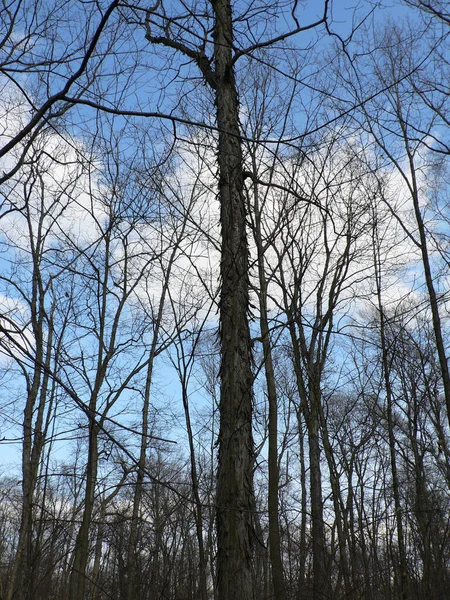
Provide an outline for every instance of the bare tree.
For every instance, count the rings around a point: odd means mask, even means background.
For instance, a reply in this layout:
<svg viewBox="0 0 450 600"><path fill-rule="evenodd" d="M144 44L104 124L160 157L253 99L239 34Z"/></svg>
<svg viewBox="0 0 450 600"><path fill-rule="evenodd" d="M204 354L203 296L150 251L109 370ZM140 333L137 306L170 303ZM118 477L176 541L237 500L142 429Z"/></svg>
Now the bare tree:
<svg viewBox="0 0 450 600"><path fill-rule="evenodd" d="M60 370L62 346L68 324L68 310L57 311L62 292L58 287L58 268L48 260L48 249L58 231L56 220L65 218L70 196L76 189L80 175L80 168L71 169L68 161L64 181L60 182L55 177L55 165L48 159L46 150L49 140L45 135L33 145L33 156L28 168L15 183L9 198L9 206L24 205L21 214L3 224L3 244L12 254L9 269L5 269L1 278L3 292L9 300L10 307L4 307L2 318L2 351L17 365L16 376L24 385L24 398L22 428L22 486L23 496L20 532L13 569L6 598L32 598L34 593L32 575L37 551L33 538L33 517L39 473L45 447L53 425L57 409L57 386L51 374ZM61 166L67 157L61 148L55 147L55 151L60 152Z"/></svg>
<svg viewBox="0 0 450 600"><path fill-rule="evenodd" d="M8 159L0 183L4 182L18 171L27 158L33 142L41 131L49 128L55 130L59 119L72 105L64 100L68 94L75 98L84 94L99 72L99 67L108 56L118 25L115 17L119 3L117 0L94 6L79 2L72 3L69 20L67 18L67 4L59 0L50 2L13 0L9 2L5 0L0 7L0 22L3 33L0 42L0 84L4 98L10 98L10 103L13 107L18 105L22 108L18 123L7 123L13 117L6 112L2 135L2 145L0 149L0 158ZM24 85L24 76L29 79Z"/></svg>
<svg viewBox="0 0 450 600"><path fill-rule="evenodd" d="M244 170L238 109L239 100L235 72L235 60L261 47L270 46L303 30L293 14L294 28L283 34L251 44L249 48L239 50L234 47L235 21L229 0L219 0L201 14L195 6L168 14L159 3L146 14L147 39L151 44L164 45L195 64L205 83L213 90L218 138L217 146L219 171L218 182L221 222L221 296L220 301L221 379L219 453L217 495L217 521L218 539L217 582L220 600L238 597L246 599L252 597L252 473L253 467L252 416L252 366L250 336L248 320L249 282L248 245L246 227L246 210L244 188ZM324 16L310 28L324 23L327 15L327 3ZM212 30L213 44L205 36L208 30Z"/></svg>
<svg viewBox="0 0 450 600"><path fill-rule="evenodd" d="M378 90L370 102L362 102L361 107L361 124L377 145L384 157L399 176L411 207L410 211L411 221L401 216L390 199L384 198L403 226L405 233L421 255L425 284L428 292L434 332L442 376L447 414L450 415L450 378L435 266L432 255L433 240L432 223L427 220L424 202L428 194L421 180L431 176L435 159L429 151L430 141L437 151L442 150L442 145L434 134L434 128L438 126L439 112L429 110L415 89L416 72L427 69L439 53L440 41L432 39L430 44L425 44L417 54L412 50L418 47L425 33L422 29L403 28L392 24L379 33L379 39L387 42L379 52L371 53L365 57L364 74L360 63L354 62L348 73L348 81L344 84L360 103L365 93L366 83Z"/></svg>

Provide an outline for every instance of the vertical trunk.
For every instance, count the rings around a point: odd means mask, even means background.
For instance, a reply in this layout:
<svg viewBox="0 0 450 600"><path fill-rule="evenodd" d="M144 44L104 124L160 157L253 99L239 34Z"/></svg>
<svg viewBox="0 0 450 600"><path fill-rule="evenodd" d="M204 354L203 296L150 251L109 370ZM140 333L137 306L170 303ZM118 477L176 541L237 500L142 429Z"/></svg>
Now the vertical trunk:
<svg viewBox="0 0 450 600"><path fill-rule="evenodd" d="M348 521L347 520L340 485L338 469L336 463L334 453L331 444L325 417L322 407L320 407L321 426L324 450L329 470L334 510L335 514L335 521L338 539L340 573L343 579L345 587L345 598L352 600L355 596L355 590L352 585L348 560L347 551L351 546Z"/></svg>
<svg viewBox="0 0 450 600"><path fill-rule="evenodd" d="M268 319L267 300L268 289L264 267L264 253L261 228L261 218L257 184L255 184L253 197L254 203L253 209L254 215L254 238L257 250L257 259L260 291L259 295L260 323L269 413L268 418L268 506L269 528L269 547L273 588L275 600L286 600L286 589L281 550L279 519L278 517L279 509L278 495L279 489L278 448L278 411L276 386ZM254 163L253 167L256 175L256 167Z"/></svg>
<svg viewBox="0 0 450 600"><path fill-rule="evenodd" d="M432 318L432 322L442 379L448 421L450 425L450 373L444 339L438 299L433 274L431 268L428 246L427 233L420 206L419 189L419 185L417 179L414 154L410 146L410 142L408 137L407 126L401 114L399 114L399 119L404 137L405 144L411 175L411 183L410 188L419 237L421 253L426 285L428 293Z"/></svg>
<svg viewBox="0 0 450 600"><path fill-rule="evenodd" d="M271 596L270 581L270 562L268 554L268 550L264 542L264 534L262 529L260 516L256 510L253 519L255 535L255 556L254 579L254 597L268 598Z"/></svg>
<svg viewBox="0 0 450 600"><path fill-rule="evenodd" d="M376 218L375 216L373 235L374 266L378 307L379 317L379 330L381 349L381 356L386 397L387 404L386 409L387 413L388 435L393 492L396 522L400 573L400 596L402 600L406 600L408 596L407 591L407 570L406 553L403 529L403 522L397 466L393 417L393 395L391 383L389 359L387 347L385 322L385 318L381 294L381 278L379 248L376 237Z"/></svg>
<svg viewBox="0 0 450 600"><path fill-rule="evenodd" d="M88 458L86 470L86 487L82 522L75 541L74 558L69 585L69 594L70 600L84 600L85 596L86 572L86 568L88 563L89 545L89 532L94 505L95 489L97 478L98 456L98 425L96 421L96 401L92 399L89 408L89 428L88 451Z"/></svg>
<svg viewBox="0 0 450 600"><path fill-rule="evenodd" d="M419 418L420 402L416 388L417 382L413 374L409 376L409 390L405 390L408 407L408 414L409 438L414 458L413 469L413 474L415 486L415 497L412 507L412 511L416 517L420 539L419 550L422 560L422 592L429 597L437 597L438 590L436 588L437 579L436 575L437 571L433 558L432 543L432 529L433 511L430 505L424 462L425 451L421 449L420 437L421 439ZM408 379L408 375L404 374L405 383Z"/></svg>
<svg viewBox="0 0 450 600"><path fill-rule="evenodd" d="M310 408L308 416L306 420L308 432L310 472L311 521L312 537L313 569L313 600L320 600L329 597L330 588L329 581L328 563L325 534L323 511L322 480L321 469L321 457L319 435L319 409L318 404L320 397L316 390L310 388Z"/></svg>
<svg viewBox="0 0 450 600"><path fill-rule="evenodd" d="M142 412L142 424L140 452L137 468L137 476L134 488L133 503L127 554L126 596L127 600L132 600L137 592L137 579L136 574L137 552L136 550L139 526L139 515L142 497L148 442L148 419L150 400L150 388L152 376L153 364L152 355L149 360Z"/></svg>
<svg viewBox="0 0 450 600"><path fill-rule="evenodd" d="M274 370L272 360L270 343L268 335L267 315L261 316L266 376L269 410L269 421L268 478L269 541L269 545L274 595L275 600L286 600L286 590L281 551L280 532L278 516L279 508L278 496L279 486L278 451L278 424L277 401Z"/></svg>
<svg viewBox="0 0 450 600"><path fill-rule="evenodd" d="M313 600L323 600L331 591L331 583L327 557L323 510L321 459L319 433L320 415L319 404L321 400L320 383L320 376L314 364L308 365L309 372L308 383L305 382L302 370L302 360L300 352L300 342L296 333L292 312L288 309L287 312L293 352L293 363L301 405L300 409L305 419L308 440L309 454L311 522L313 582L313 589L312 596Z"/></svg>
<svg viewBox="0 0 450 600"><path fill-rule="evenodd" d="M34 371L29 386L24 410L22 454L22 496L21 519L17 552L15 557L7 599L33 600L33 507L39 470L45 438L44 419L49 390L49 373L53 342L52 319L53 305L50 310L48 319L44 304L45 294L40 269L40 233L35 242L31 225L29 226L31 246L33 257L33 271L31 309L31 320L36 349ZM49 326L46 335L44 331L45 321Z"/></svg>
<svg viewBox="0 0 450 600"><path fill-rule="evenodd" d="M32 538L32 509L35 485L31 461L32 435L32 412L34 403L29 394L24 412L24 437L22 453L22 498L21 519L17 551L15 557L7 599L11 600L16 597L19 600L25 600L28 596L28 590L30 582L30 576L31 566L30 562Z"/></svg>
<svg viewBox="0 0 450 600"><path fill-rule="evenodd" d="M110 220L104 232L104 261L101 269L97 270L98 279L97 283L99 292L98 307L98 325L95 381L91 392L88 406L85 410L88 420L88 454L86 470L86 483L84 504L81 525L78 531L75 543L73 564L69 584L69 592L70 600L85 600L86 572L89 556L89 534L95 501L95 494L98 474L99 440L99 434L106 412L101 415L97 411L102 388L107 377L108 367L116 349L115 344L121 313L128 293L125 287L117 307L111 324L108 328L109 279L111 272L111 243L114 219L112 214ZM127 273L125 268L125 283ZM108 404L104 410L108 411Z"/></svg>
<svg viewBox="0 0 450 600"><path fill-rule="evenodd" d="M194 439L191 422L189 404L188 390L187 386L186 373L184 372L181 377L182 381L182 393L189 447L190 455L191 473L192 491L194 499L194 514L199 556L199 578L196 592L199 600L207 600L208 596L207 589L207 574L206 569L207 561L203 539L203 511L199 488L199 484L195 454Z"/></svg>
<svg viewBox="0 0 450 600"><path fill-rule="evenodd" d="M361 556L364 567L364 593L362 597L366 598L370 598L372 583L371 584L370 562L370 553L373 548L374 554L372 565L376 564L377 560L375 548L375 541L372 539L372 548L370 547L371 537L364 508L365 504L365 491L363 475L363 467L358 465L358 460L355 460L355 471L357 479L357 483L355 492L349 491L352 496L357 514L358 530L354 525L351 530L354 538L353 544L355 555L357 550L357 539L359 538ZM360 491L358 500L356 490L358 489ZM357 568L353 563L353 573ZM351 480L349 480L349 489L352 484ZM369 547L366 546L369 542Z"/></svg>
<svg viewBox="0 0 450 600"><path fill-rule="evenodd" d="M242 152L238 116L238 101L232 56L233 32L230 0L216 0L213 5L215 11L214 44L217 125L219 130L218 153L222 238L221 269L222 284L220 305L221 339L221 383L217 494L217 583L219 600L249 600L252 596L252 482L253 460L252 419L252 378L250 336L248 321L249 281Z"/></svg>
<svg viewBox="0 0 450 600"><path fill-rule="evenodd" d="M215 409L213 408L211 424L210 455L209 463L210 467L209 471L211 478L211 484L208 488L208 505L206 522L208 526L207 530L206 551L209 560L210 572L210 576L213 583L213 593L212 600L217 600L218 594L216 583L216 577L215 534L215 518L214 495L215 493L214 488L213 477L215 466L214 456L215 452L216 426ZM211 389L213 404L214 407L218 405L214 382Z"/></svg>
<svg viewBox="0 0 450 600"><path fill-rule="evenodd" d="M100 576L102 552L102 548L104 539L105 527L104 523L105 519L107 503L102 500L100 507L98 519L97 534L95 545L94 558L91 579L93 587L91 597L92 600L100 600L102 593L100 582Z"/></svg>
<svg viewBox="0 0 450 600"><path fill-rule="evenodd" d="M394 433L392 392L390 380L386 344L384 334L384 318L383 323L380 328L383 367L385 383L387 406L388 437L390 457L392 481L392 488L394 500L399 560L400 578L399 576L400 588L400 596L402 600L407 600L408 596L407 591L407 570L406 553L403 528L403 520L400 496L400 490L397 465L397 457L395 445L395 437Z"/></svg>
<svg viewBox="0 0 450 600"><path fill-rule="evenodd" d="M299 598L301 598L301 593L304 588L306 577L307 541L306 539L307 521L307 516L308 512L307 507L307 486L306 477L305 444L305 435L303 427L301 411L297 409L300 453L300 471L301 493L301 521L300 538L299 559L300 563L299 572Z"/></svg>
<svg viewBox="0 0 450 600"><path fill-rule="evenodd" d="M32 387L28 395L24 415L24 423L23 428L24 434L22 454L22 498L21 519L17 551L14 563L8 595L8 600L15 598L19 600L25 600L30 597L31 571L32 567L31 560L32 549L33 505L34 493L36 485L36 478L35 467L32 463L33 435L32 417L37 391L36 386L40 385L40 368L37 368Z"/></svg>
<svg viewBox="0 0 450 600"><path fill-rule="evenodd" d="M419 550L421 555L423 568L422 577L422 591L429 598L438 597L437 590L435 586L436 580L436 571L433 559L432 546L430 515L432 512L428 506L426 482L423 473L423 457L418 456L417 449L414 449L415 459L414 467L415 471L415 501L413 507L417 521L418 529L421 540Z"/></svg>
<svg viewBox="0 0 450 600"><path fill-rule="evenodd" d="M127 556L127 589L126 596L127 600L134 600L137 589L136 586L138 580L136 570L136 550L139 522L139 515L142 497L146 463L146 458L148 445L149 423L150 395L153 376L153 368L156 355L159 336L172 265L176 254L176 246L172 251L160 299L158 311L148 362L143 404L142 411L142 424L141 439L139 459L137 467L137 476L133 499L133 504Z"/></svg>

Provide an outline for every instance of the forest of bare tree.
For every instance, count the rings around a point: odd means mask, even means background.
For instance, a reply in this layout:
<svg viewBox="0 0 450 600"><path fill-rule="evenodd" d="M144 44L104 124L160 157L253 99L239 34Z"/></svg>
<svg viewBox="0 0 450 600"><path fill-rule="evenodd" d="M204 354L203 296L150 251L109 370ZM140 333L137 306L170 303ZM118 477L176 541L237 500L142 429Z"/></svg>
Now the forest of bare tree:
<svg viewBox="0 0 450 600"><path fill-rule="evenodd" d="M273 0L0 0L0 600L448 600L450 591L450 3L439 0Z"/></svg>

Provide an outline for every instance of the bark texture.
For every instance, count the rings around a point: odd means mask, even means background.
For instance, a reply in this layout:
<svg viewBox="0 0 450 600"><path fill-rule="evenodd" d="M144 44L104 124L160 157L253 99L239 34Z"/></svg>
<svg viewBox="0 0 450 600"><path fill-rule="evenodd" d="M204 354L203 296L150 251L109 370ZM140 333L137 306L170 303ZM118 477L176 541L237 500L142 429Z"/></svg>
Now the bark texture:
<svg viewBox="0 0 450 600"><path fill-rule="evenodd" d="M221 273L222 282L220 312L221 326L221 386L218 479L217 484L217 587L219 600L250 599L252 595L252 514L253 498L252 491L253 447L251 421L252 415L252 378L250 336L248 321L249 284L248 273L248 245L247 241L242 152L238 116L238 99L232 59L232 14L230 0L217 0L214 5L216 15L214 55L215 63L217 124L219 129L218 153L222 238Z"/></svg>

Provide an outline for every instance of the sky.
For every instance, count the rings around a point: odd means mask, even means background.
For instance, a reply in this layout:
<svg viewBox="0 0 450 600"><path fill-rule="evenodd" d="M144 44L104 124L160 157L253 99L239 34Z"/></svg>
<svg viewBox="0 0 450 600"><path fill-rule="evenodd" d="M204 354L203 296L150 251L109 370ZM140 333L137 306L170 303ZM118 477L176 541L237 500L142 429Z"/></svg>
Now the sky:
<svg viewBox="0 0 450 600"><path fill-rule="evenodd" d="M105 91L109 94L102 98L102 103L114 99L123 105L132 108L156 109L168 112L176 109L178 114L191 117L189 110L197 109L202 121L211 122L211 97L202 105L197 104L203 95L208 95L195 78L182 86L174 84L169 93L163 93L162 89L177 71L178 67L168 58L149 49L141 56L135 72L125 69L134 59L134 53L143 40L139 29L130 37L119 38L117 45L124 52L117 59L123 69L120 78L99 80L96 92ZM77 184L81 189L69 192L77 200L73 204L67 194L68 207L54 224L56 231L64 230L85 243L98 234L97 222L106 219L105 207L94 199L95 220L91 219L92 198L100 198L104 191L102 183L83 174ZM191 234L188 246L180 248L176 269L173 274L171 288L173 297L188 295L193 301L202 291L195 274L189 281L186 275L191 272L190 252L196 252L195 266L207 272L213 286L217 286L217 255L204 245L204 241L195 239L195 227L191 226ZM191 164L187 153L179 152L174 178L180 181L179 193L188 198L198 193L194 207L194 222L201 223L217 238L218 212L207 194L211 192L214 168L207 174L197 189L194 175L198 165ZM53 156L63 152L68 162L75 160L77 154L89 154L93 149L84 145L96 125L93 113L87 109L73 111L72 124L60 128L59 135L48 134L45 150ZM117 135L121 156L131 162L135 157L133 145L156 136L136 121L117 118L111 129ZM332 7L333 19L332 27L345 39L351 22L361 23L361 15L366 15L370 6L369 2L349 3L335 2ZM159 387L165 399L177 399L179 412L179 387L174 373L165 360L158 363ZM60 198L71 167L57 164L47 170L45 185ZM27 116L26 103L19 101L3 123L6 128L1 132L0 141L16 130ZM0 226L12 242L27 236L23 222L14 213L2 219ZM161 136L149 143L149 161L162 150L173 131L169 122L165 121L159 130ZM397 18L405 12L403 5L385 2L375 14L380 26L390 16ZM17 458L17 447L0 444L0 464L7 465ZM317 17L317 3L308 2L303 4L301 22L308 23ZM189 146L201 147L205 141L188 130L178 127L177 133L186 136ZM301 34L299 43L305 47L302 53L307 57L311 51L306 48L316 34ZM35 86L36 82L28 75L21 75L17 81L23 86ZM149 76L150 66L162 67L164 59L166 68L153 77ZM257 34L263 33L265 23L259 23L259 29L246 35L248 42ZM211 151L206 150L203 167L211 170ZM302 117L297 116L292 128L302 130ZM0 166L6 170L13 164L9 156ZM0 85L4 91L11 88L0 75ZM137 287L136 297L145 296L147 289ZM152 236L151 227L141 232L142 238ZM161 288L156 275L153 282L157 293ZM206 317L215 325L215 310ZM61 447L62 455L70 447L63 441ZM192 68L183 66L181 73L192 73ZM400 286L391 290L392 297L397 297ZM46 90L33 89L37 97ZM251 109L242 105L242 116ZM4 294L4 304L8 305L11 299ZM47 241L50 247L55 241L50 235ZM114 67L112 60L106 63L107 69ZM8 100L8 95L3 94L0 103ZM171 233L167 231L163 237L167 242ZM90 188L90 195L83 191L83 186ZM173 193L172 205L177 204ZM121 258L119 249L116 256L117 260ZM0 427L0 438L5 434ZM10 259L12 255L6 254L4 258ZM51 206L48 217L51 223ZM18 97L11 96L14 103ZM184 173L180 178L178 169ZM140 242L135 240L136 248Z"/></svg>

